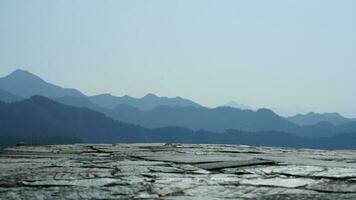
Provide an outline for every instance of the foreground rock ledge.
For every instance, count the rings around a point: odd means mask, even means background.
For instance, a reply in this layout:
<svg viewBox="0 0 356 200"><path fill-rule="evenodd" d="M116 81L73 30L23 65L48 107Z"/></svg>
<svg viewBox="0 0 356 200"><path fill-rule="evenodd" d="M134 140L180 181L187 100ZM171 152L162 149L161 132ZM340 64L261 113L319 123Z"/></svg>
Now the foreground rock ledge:
<svg viewBox="0 0 356 200"><path fill-rule="evenodd" d="M79 144L75 145L37 146L21 146L6 149L0 153L0 199L170 199L338 199L356 199L356 151L334 151L257 147L230 145L191 145L169 144L116 144L112 145L94 144Z"/></svg>

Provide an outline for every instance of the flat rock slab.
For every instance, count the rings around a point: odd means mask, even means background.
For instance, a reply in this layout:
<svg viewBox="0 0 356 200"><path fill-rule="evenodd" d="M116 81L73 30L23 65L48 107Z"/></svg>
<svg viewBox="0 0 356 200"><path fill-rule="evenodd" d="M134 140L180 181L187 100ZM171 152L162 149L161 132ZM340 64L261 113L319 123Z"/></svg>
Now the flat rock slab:
<svg viewBox="0 0 356 200"><path fill-rule="evenodd" d="M31 146L20 146L3 150L0 154L0 199L128 199L172 199L176 200L187 199L311 199L356 199L356 151L334 151L244 146L240 145L213 145L155 144L79 144L75 145Z"/></svg>
<svg viewBox="0 0 356 200"><path fill-rule="evenodd" d="M276 164L276 162L271 160L253 159L251 160L232 161L220 162L214 162L210 163L200 164L194 165L196 166L203 169L208 170L215 170L228 168L239 167L251 166L258 165L272 165Z"/></svg>

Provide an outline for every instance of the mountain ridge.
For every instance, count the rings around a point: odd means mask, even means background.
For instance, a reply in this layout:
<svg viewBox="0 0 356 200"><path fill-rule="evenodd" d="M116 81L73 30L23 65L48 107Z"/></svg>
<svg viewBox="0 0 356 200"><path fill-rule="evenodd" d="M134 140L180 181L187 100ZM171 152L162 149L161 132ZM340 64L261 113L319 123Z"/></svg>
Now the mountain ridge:
<svg viewBox="0 0 356 200"><path fill-rule="evenodd" d="M0 89L7 91L13 94L21 97L28 98L34 95L40 95L53 98L65 96L67 95L72 96L84 96L84 94L77 90L69 88L63 88L59 86L49 83L45 81L41 78L25 70L18 69L4 77L0 78Z"/></svg>
<svg viewBox="0 0 356 200"><path fill-rule="evenodd" d="M78 138L86 142L109 142L113 139L120 141L121 138L128 142L132 138L140 135L142 128L136 125L131 125L114 120L101 113L85 108L80 108L59 103L46 97L35 95L28 99L17 102L6 104L2 104L0 108L2 120L0 120L1 136L14 136L16 131L19 130L18 134L24 137L63 136ZM35 126L31 126L30 120L35 122ZM130 135L130 133L135 133L134 135Z"/></svg>
<svg viewBox="0 0 356 200"><path fill-rule="evenodd" d="M188 106L200 107L202 106L190 100L182 98L183 97L172 97L174 98L166 97L160 97L154 94L150 93L149 93L144 96L140 98L131 97L126 95L121 97L117 96L114 96L110 94L106 93L107 94L101 94L93 96L90 96L89 99L94 103L104 108L113 109L119 105L121 104L125 104L133 106L141 110L150 110L160 105L175 106L183 106L181 107Z"/></svg>
<svg viewBox="0 0 356 200"><path fill-rule="evenodd" d="M292 122L299 125L309 125L316 124L322 122L329 122L335 125L339 125L354 121L356 121L356 119L353 119L347 118L343 116L338 113L320 113L310 112L306 114L298 114L294 116L289 117L285 118Z"/></svg>
<svg viewBox="0 0 356 200"><path fill-rule="evenodd" d="M94 104L103 108L107 108L111 109L115 107L120 104L126 104L131 105L143 110L148 110L153 108L159 105L178 106L194 106L199 107L202 106L190 100L179 97L170 98L168 97L158 97L157 95L150 93L140 98L136 98L132 97L126 95L121 97L114 96L108 93L91 96L87 96L78 90L70 88L64 88L54 84L47 82L43 79L36 75L29 72L25 70L17 69L8 75L4 77L0 78L0 89L19 97L24 98L28 98L34 95L39 95L44 96L55 99L61 99L64 101L66 97L71 96L75 97L86 98ZM66 99L67 101L70 99Z"/></svg>
<svg viewBox="0 0 356 200"><path fill-rule="evenodd" d="M237 129L247 131L259 131L263 130L288 131L293 130L298 126L277 115L273 111L266 109L260 109L256 111L244 110L228 107L207 108L205 107L179 107L159 106L151 110L142 111L142 110L130 108L130 104L125 106L119 106L109 112L108 115L118 120L130 123L138 124L147 128L156 128L168 126L180 126L189 128L193 130L198 130L202 129L215 132L222 132L228 129Z"/></svg>
<svg viewBox="0 0 356 200"><path fill-rule="evenodd" d="M228 130L222 133L217 133L201 130L195 131L182 127L164 127L156 129L146 129L139 126L129 124L116 121L98 112L85 108L80 108L62 104L42 96L35 96L18 102L10 103L0 103L0 146L11 146L18 142L50 144L83 142L96 143L116 143L120 142L125 143L150 142L179 143L234 144L239 144L259 146L272 146L285 147L308 148L341 149L356 147L356 132L342 134L332 137L314 139L302 138L289 133L274 131L248 132L236 130Z"/></svg>
<svg viewBox="0 0 356 200"><path fill-rule="evenodd" d="M292 133L302 137L317 137L332 136L341 132L347 132L356 130L351 122L344 124L336 124L319 123L323 121L314 122L307 125L299 125L291 122L290 118L283 118L268 109L258 109L257 111L245 110L229 107L206 108L192 101L178 97L173 98L163 97L150 93L140 98L136 98L128 96L117 97L107 93L94 96L86 96L78 91L80 95L74 96L63 93L64 88L46 82L39 77L23 70L17 70L4 78L0 78L0 88L5 86L1 84L10 77L12 83L23 84L22 79L33 80L56 90L60 90L61 95L50 98L61 103L81 108L88 108L104 114L120 121L138 125L148 128L157 128L169 126L180 126L189 128L193 130L205 130L215 132L223 132L229 129L236 129L246 131L280 131ZM111 105L101 106L94 100L99 97ZM36 84L33 86L25 81L28 85L26 87L35 88L32 92L39 91L46 92L46 90L36 89ZM17 96L10 92L0 89L0 101L2 91L9 96ZM340 117L341 116L333 112L329 115ZM312 112L310 115L320 116ZM18 76L20 80L16 83ZM3 100L9 102L5 97ZM47 97L52 95L42 95ZM17 97L22 99L24 97Z"/></svg>

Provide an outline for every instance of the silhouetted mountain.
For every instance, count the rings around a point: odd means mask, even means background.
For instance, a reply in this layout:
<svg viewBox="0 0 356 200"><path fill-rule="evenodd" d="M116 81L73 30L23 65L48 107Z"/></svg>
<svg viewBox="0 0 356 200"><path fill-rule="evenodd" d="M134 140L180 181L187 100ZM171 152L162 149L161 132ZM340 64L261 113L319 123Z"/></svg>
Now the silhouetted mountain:
<svg viewBox="0 0 356 200"><path fill-rule="evenodd" d="M228 130L223 133L216 133L205 131L193 131L187 128L175 127L167 127L149 130L137 126L119 122L111 119L100 113L84 108L79 108L61 104L47 98L39 96L34 96L29 99L13 103L6 103L0 102L0 146L5 146L12 145L20 141L38 144L51 144L81 142L101 143L132 142L150 142L193 143L213 143L236 144L291 147L332 149L356 148L356 133L347 133L328 138L310 139L298 137L288 133L273 131L251 132L247 132L235 130ZM269 116L274 113L265 109L257 111L264 117ZM125 110L138 109L128 106L122 106ZM355 124L351 124L345 128L354 128Z"/></svg>
<svg viewBox="0 0 356 200"><path fill-rule="evenodd" d="M198 130L202 129L214 132L222 132L228 129L236 129L246 131L281 131L288 132L301 137L315 138L322 137L329 137L334 136L340 133L351 132L356 132L356 122L351 122L341 125L337 125L327 122L320 122L316 124L301 126L296 125L287 121L270 110L266 109L260 109L256 112L248 110L243 110L226 107L221 107L213 109L201 107L200 108L190 107L181 107L159 106L152 110L142 111L135 107L124 104L119 105L114 109L106 109L92 103L88 98L82 97L76 97L66 96L61 98L54 99L60 102L69 105L80 107L85 107L103 113L120 121L140 125L146 128L155 128L171 126L177 126L186 127L194 130Z"/></svg>
<svg viewBox="0 0 356 200"><path fill-rule="evenodd" d="M143 111L128 105L120 105L112 110L102 110L100 111L120 121L139 125L148 128L156 128L173 126L186 127L193 130L205 130L215 132L223 132L229 129L235 129L243 131L279 131L291 133L298 136L311 138L326 137L334 136L340 133L351 132L356 132L356 122L351 122L337 126L327 122L321 122L313 125L299 126L277 115L272 111L268 109L260 109L256 111L244 110L228 107L220 107L212 109L203 107L198 108L192 107L178 107L160 106L148 111Z"/></svg>
<svg viewBox="0 0 356 200"><path fill-rule="evenodd" d="M336 135L338 133L345 132L341 130L340 129L339 127L328 122L319 122L319 123L311 125L306 125L301 127L298 131L297 135L301 136L302 137L327 137Z"/></svg>
<svg viewBox="0 0 356 200"><path fill-rule="evenodd" d="M316 124L322 122L329 122L335 125L340 125L348 122L355 121L356 121L355 119L349 119L344 117L338 113L326 113L322 114L311 112L310 113L303 115L304 114L300 114L290 117L287 118L287 119L292 122L299 125L311 125Z"/></svg>
<svg viewBox="0 0 356 200"><path fill-rule="evenodd" d="M125 104L128 105L135 107L141 110L149 110L161 105L166 106L176 106L187 107L185 106L201 107L200 105L190 100L184 99L180 97L171 98L165 97L159 97L153 94L148 94L145 96L141 98L134 98L126 95L126 96L119 97L113 96L109 94L100 94L102 95L98 95L90 97L90 100L94 103L102 107L112 109L119 105Z"/></svg>
<svg viewBox="0 0 356 200"><path fill-rule="evenodd" d="M191 101L179 97L173 98L161 97L151 94L141 98L135 98L127 96L117 97L107 94L91 97L87 97L78 91L71 89L65 89L46 82L31 73L21 70L17 70L11 74L0 79L0 100L7 102L17 101L32 94L42 94L64 104L72 105L67 107L45 98L36 96L24 101L10 104L2 104L0 127L0 137L15 138L16 134L20 133L21 137L36 138L37 141L47 141L51 138L64 141L126 141L146 141L149 136L146 129L117 122L107 117L109 116L121 121L139 125L149 128L157 128L171 126L186 127L195 131L184 131L197 133L202 129L213 132L223 132L228 129L236 129L244 131L257 131L286 132L305 137L329 137L342 133L356 132L356 122L340 123L347 118L335 114L323 115L323 120L311 125L299 126L279 116L267 109L261 109L255 112L250 110L244 110L227 107L222 107L211 109L203 107ZM126 129L139 134L126 135L125 126L137 128ZM322 121L333 121L336 125ZM107 131L103 138L98 137ZM40 99L47 99L40 103ZM31 105L27 102L36 102ZM114 109L107 109L114 106Z"/></svg>
<svg viewBox="0 0 356 200"><path fill-rule="evenodd" d="M84 95L80 92L74 89L67 89L54 85L50 83L46 82L37 76L26 71L22 70L16 70L7 76L0 79L0 89L7 91L15 95L27 98L34 95L40 95L53 98L61 97L66 96L72 96L83 97Z"/></svg>
<svg viewBox="0 0 356 200"><path fill-rule="evenodd" d="M0 101L9 103L12 102L22 100L23 98L19 96L13 94L4 90L1 90L0 88Z"/></svg>
<svg viewBox="0 0 356 200"><path fill-rule="evenodd" d="M319 122L319 123L311 125L299 126L301 127L289 132L301 137L314 138L325 137L329 137L337 135L341 133L356 132L356 122L350 122L343 124L339 125L335 125L329 122Z"/></svg>
<svg viewBox="0 0 356 200"><path fill-rule="evenodd" d="M222 106L223 107L229 107L236 108L244 110L253 110L253 108L249 106L242 104L236 103L235 101L231 101L227 103Z"/></svg>
<svg viewBox="0 0 356 200"><path fill-rule="evenodd" d="M86 98L86 96L79 91L74 89L68 89L49 83L45 81L39 77L27 71L23 70L16 70L7 76L0 79L0 90L4 90L17 96L25 98L28 98L34 95L38 95L45 96L51 98L57 99L62 102L71 104L73 99L69 101L68 97L77 97ZM135 98L128 96L117 97L107 94L95 95L97 96L88 97L92 104L96 104L103 108L107 108L111 109L121 104L125 104L133 106L138 108L142 110L147 110L152 109L160 105L173 106L189 106L200 107L200 105L190 100L179 97L172 98L164 97L159 97L153 94L149 94L141 98ZM74 105L82 107L87 105L78 105L77 103Z"/></svg>
<svg viewBox="0 0 356 200"><path fill-rule="evenodd" d="M244 110L228 107L220 107L212 109L203 107L181 107L159 106L151 110L143 111L127 105L120 105L108 113L107 114L118 120L129 123L137 124L149 128L156 128L170 126L177 126L186 127L193 130L198 130L202 129L215 132L222 132L228 129L236 129L249 131L273 130L278 131L290 131L295 130L298 126L288 121L269 110L265 109L260 109L256 112L249 110Z"/></svg>
<svg viewBox="0 0 356 200"><path fill-rule="evenodd" d="M5 137L28 138L59 138L57 137L77 139L86 142L118 142L123 141L127 142L132 141L140 141L141 133L144 129L138 126L118 122L100 113L84 108L79 108L61 104L41 96L34 96L29 99L22 101L9 104L0 103L0 136Z"/></svg>

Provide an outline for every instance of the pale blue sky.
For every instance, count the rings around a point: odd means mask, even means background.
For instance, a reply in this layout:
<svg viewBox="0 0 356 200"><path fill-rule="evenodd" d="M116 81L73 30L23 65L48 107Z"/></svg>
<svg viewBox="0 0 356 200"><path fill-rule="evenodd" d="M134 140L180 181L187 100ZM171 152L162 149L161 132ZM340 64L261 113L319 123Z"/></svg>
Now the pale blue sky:
<svg viewBox="0 0 356 200"><path fill-rule="evenodd" d="M208 106L215 106L233 100L256 107L268 107L313 109L317 111L337 111L349 116L356 116L356 0L259 0L232 1L222 0L211 1L205 0L163 0L159 1L147 0L111 0L60 0L56 1L8 0L0 0L0 76L6 75L17 68L22 68L30 71L53 83L66 87L74 87L89 95L107 92L118 95L142 96L147 93L151 92L161 96L182 96Z"/></svg>

